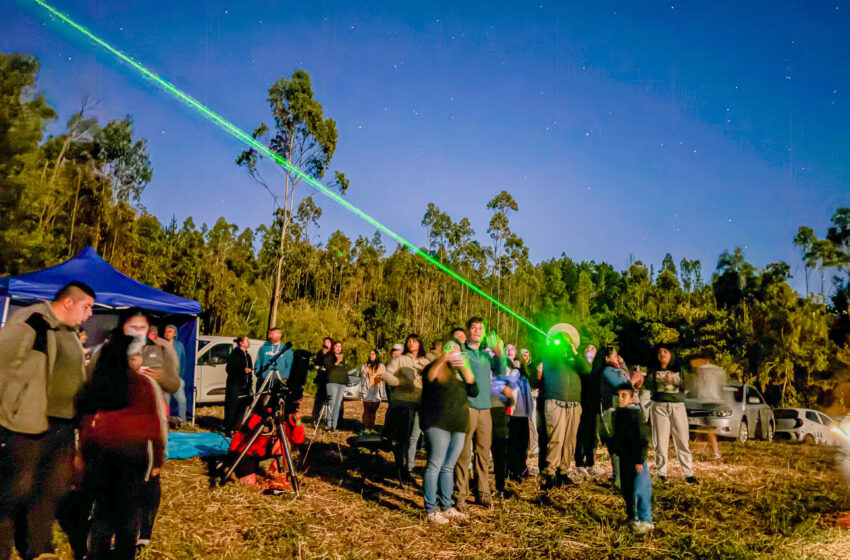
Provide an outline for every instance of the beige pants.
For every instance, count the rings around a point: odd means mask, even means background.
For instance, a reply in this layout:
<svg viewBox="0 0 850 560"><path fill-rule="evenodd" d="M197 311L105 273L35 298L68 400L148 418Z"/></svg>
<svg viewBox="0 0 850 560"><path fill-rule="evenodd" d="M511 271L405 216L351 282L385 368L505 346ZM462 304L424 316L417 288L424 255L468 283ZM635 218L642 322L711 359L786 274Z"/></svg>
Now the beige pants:
<svg viewBox="0 0 850 560"><path fill-rule="evenodd" d="M653 402L651 409L651 418L653 439L655 454L656 471L659 476L667 476L669 439L672 436L674 446L684 477L693 476L692 457L689 447L689 428L685 403L675 403Z"/></svg>
<svg viewBox="0 0 850 560"><path fill-rule="evenodd" d="M454 473L455 477L455 485L458 495L458 502L462 503L469 496L469 481L470 471L469 467L474 445L474 471L477 484L477 495L490 500L489 473L490 454L492 439L492 422L490 409L482 410L469 408L469 423L466 434L463 450L456 464Z"/></svg>
<svg viewBox="0 0 850 560"><path fill-rule="evenodd" d="M566 473L574 456L576 444L576 438L582 409L581 406L563 407L557 404L555 400L550 399L545 401L544 410L548 443L546 451L546 467L543 474L550 476L557 472Z"/></svg>

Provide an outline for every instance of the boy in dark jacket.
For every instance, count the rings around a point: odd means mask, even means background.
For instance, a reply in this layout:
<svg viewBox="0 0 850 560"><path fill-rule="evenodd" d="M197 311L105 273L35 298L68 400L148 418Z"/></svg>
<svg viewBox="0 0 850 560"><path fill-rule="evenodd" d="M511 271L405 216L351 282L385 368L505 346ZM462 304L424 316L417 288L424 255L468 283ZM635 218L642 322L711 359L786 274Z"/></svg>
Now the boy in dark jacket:
<svg viewBox="0 0 850 560"><path fill-rule="evenodd" d="M632 521L636 533L645 534L654 529L651 510L651 486L647 458L650 434L639 407L634 404L634 390L630 383L625 383L617 387L618 407L613 416L613 435L610 449L619 457L621 472L621 487L626 506L627 520Z"/></svg>

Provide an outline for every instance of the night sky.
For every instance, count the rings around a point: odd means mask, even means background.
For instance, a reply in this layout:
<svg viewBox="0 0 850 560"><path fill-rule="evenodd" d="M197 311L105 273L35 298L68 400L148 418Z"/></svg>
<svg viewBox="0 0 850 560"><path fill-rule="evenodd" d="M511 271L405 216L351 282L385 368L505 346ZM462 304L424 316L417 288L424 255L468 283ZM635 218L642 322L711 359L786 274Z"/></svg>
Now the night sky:
<svg viewBox="0 0 850 560"><path fill-rule="evenodd" d="M792 240L798 226L809 225L822 236L835 207L850 203L850 2L587 2L583 7L554 2L370 2L210 2L88 1L56 0L53 5L249 132L269 117L267 87L300 67L312 74L315 95L339 127L339 145L331 167L350 177L349 199L413 242L428 244L421 219L431 200L455 219L468 215L482 240L486 241L487 201L504 188L515 196L520 211L510 219L514 231L526 240L534 262L565 254L575 259L605 260L622 270L632 257L659 266L663 255L702 259L705 277L712 273L720 251L740 245L754 265L785 259L798 275L792 284L802 287L802 268ZM212 224L220 215L244 228L271 221L272 199L235 164L240 144L147 82L99 48L49 18L44 10L25 0L0 0L0 50L35 54L42 62L38 84L60 116L49 132L59 133L87 95L100 102L90 112L104 122L132 113L137 134L147 138L155 174L142 199L146 207L163 221L189 217ZM320 240L339 228L351 237L372 232L367 225L320 197L324 212L317 235Z"/></svg>

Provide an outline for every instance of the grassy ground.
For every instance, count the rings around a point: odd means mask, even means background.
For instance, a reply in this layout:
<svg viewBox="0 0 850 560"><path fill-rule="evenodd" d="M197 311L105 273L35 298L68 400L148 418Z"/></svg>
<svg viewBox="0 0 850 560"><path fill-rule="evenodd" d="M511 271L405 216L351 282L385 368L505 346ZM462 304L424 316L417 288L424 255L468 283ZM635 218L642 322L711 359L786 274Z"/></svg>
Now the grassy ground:
<svg viewBox="0 0 850 560"><path fill-rule="evenodd" d="M371 465L362 457L349 456L344 442L351 433L345 430L332 434L320 434L310 454L309 471L301 477L303 494L297 500L291 495L273 497L234 484L211 488L207 465L199 459L168 462L163 472L163 499L153 541L143 558L277 559L282 558L529 558L646 559L662 558L727 559L731 558L826 559L850 558L850 532L834 528L838 512L850 510L850 493L836 472L832 450L784 443L722 443L723 461L710 463L707 446L694 442L695 469L701 485L686 485L679 478L653 487L653 502L656 530L648 537L635 537L622 523L624 518L622 497L603 485L593 483L542 493L532 479L516 487L517 496L488 510L472 507L472 518L467 524L436 528L425 523L420 489L403 489L390 480L373 482L382 475L391 476L390 455L383 455L378 465ZM221 408L206 408L202 425L211 426L221 414ZM343 482L343 457L348 465L369 471L370 479L364 486L361 474L353 467ZM359 419L360 403L346 403L346 417ZM354 430L360 423L349 419L343 426ZM596 456L608 467L602 451ZM421 454L416 465L425 465Z"/></svg>

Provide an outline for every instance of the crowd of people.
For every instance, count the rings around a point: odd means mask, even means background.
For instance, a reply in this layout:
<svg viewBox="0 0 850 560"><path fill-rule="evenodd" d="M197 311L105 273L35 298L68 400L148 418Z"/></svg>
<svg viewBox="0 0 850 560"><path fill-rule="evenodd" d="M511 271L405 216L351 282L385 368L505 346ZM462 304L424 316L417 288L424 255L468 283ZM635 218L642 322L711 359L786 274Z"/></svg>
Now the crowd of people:
<svg viewBox="0 0 850 560"><path fill-rule="evenodd" d="M391 449L400 482L421 485L428 520L438 525L466 519L471 502L486 508L513 495L511 483L539 476L543 490L600 479L608 472L595 463L595 451L601 442L611 457L612 472L608 482L623 492L627 519L640 534L652 530L650 470L647 461L650 439L655 449L655 475L661 482L668 477L668 448L671 437L686 483L696 483L689 449L683 378L670 347L659 345L656 349L657 365L646 372L637 367L630 370L614 345L595 347L566 332L551 335L540 359L534 360L529 350L504 343L481 317L472 317L464 327L454 328L444 340L434 341L426 353L425 343L415 334L392 347L384 363L379 349L371 349L360 371L359 395L363 405L361 436L381 437ZM327 338L312 360L316 370L313 421L331 431L339 430L344 411L342 395L348 381L342 342ZM281 331L274 327L253 371L244 353L233 353L228 367L244 392L230 400L229 410L248 398L251 374L261 379L262 361L280 351ZM421 445L427 450L427 462L420 482L414 469L417 451ZM285 352L274 367L286 380L292 360ZM388 405L382 430L376 430L376 413L386 399ZM235 341L243 349L247 339L241 337ZM494 488L489 481L492 466Z"/></svg>
<svg viewBox="0 0 850 560"><path fill-rule="evenodd" d="M485 508L512 496L512 483L539 476L544 491L600 477L606 472L595 463L595 451L600 442L607 447L613 468L610 483L622 491L628 519L639 534L652 530L651 483L647 459L650 439L655 449L655 476L662 481L668 476L668 448L671 437L685 481L695 483L688 437L683 378L670 347L658 346L656 366L645 373L639 368L629 369L615 346L596 347L565 331L550 336L537 361L529 351L506 343L477 316L428 347L413 333L392 348L386 361L375 348L362 367L359 391L363 406L361 435L378 437L391 448L400 481L421 485L427 521L440 525L467 519L471 502ZM17 311L0 331L0 559L9 558L15 547L22 558L52 558L52 524L58 520L78 558L132 558L150 539L161 496L159 473L165 458L169 413L168 394L175 398L178 419L186 416L181 368L184 352L174 325L165 325L162 337L146 312L138 308L122 310L117 327L91 352L82 345L80 325L91 316L96 294L82 282L72 282L58 291L52 302L42 302ZM265 385L289 378L294 355L275 326L253 360L248 337L238 337L228 358L224 429L237 437L253 394ZM316 394L312 420L332 432L341 428L343 393L349 382L342 342L327 337L314 357ZM287 436L304 439L299 410L289 410ZM420 444L427 450L427 462L420 482L413 467ZM383 427L376 426L377 413L383 401L388 401ZM256 459L249 465L249 478L259 466ZM491 460L495 487L490 482Z"/></svg>
<svg viewBox="0 0 850 560"><path fill-rule="evenodd" d="M59 521L77 558L133 558L139 548L149 544L161 497L159 473L165 458L168 427L167 395L175 396L178 416L185 418L184 382L181 376L183 348L176 339L177 327L167 324L161 338L144 309L132 308L121 311L117 327L94 349L83 348L86 333L79 328L92 314L96 293L83 282L71 282L59 290L52 301L33 304L14 313L0 331L0 549L0 559L10 558L14 548L24 560L56 558L53 546L53 523Z"/></svg>

